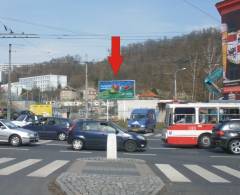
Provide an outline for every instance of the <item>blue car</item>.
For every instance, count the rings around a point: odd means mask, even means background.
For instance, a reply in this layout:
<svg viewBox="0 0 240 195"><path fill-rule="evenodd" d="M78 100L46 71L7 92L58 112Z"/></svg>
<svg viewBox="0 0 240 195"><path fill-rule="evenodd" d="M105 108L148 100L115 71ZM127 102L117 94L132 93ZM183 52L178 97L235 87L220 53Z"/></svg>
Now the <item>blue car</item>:
<svg viewBox="0 0 240 195"><path fill-rule="evenodd" d="M107 141L108 134L113 133L115 133L117 137L117 146L118 150L124 150L128 152L133 152L139 149L143 149L146 147L147 143L146 139L142 136L135 133L130 133L116 124L112 122L92 120L79 120L74 123L74 124L69 132L68 141L69 144L71 144L73 149L76 150L80 150L84 148L87 149L106 149Z"/></svg>
<svg viewBox="0 0 240 195"><path fill-rule="evenodd" d="M36 132L39 134L39 138L42 139L56 139L62 141L66 140L66 139L68 135L69 129L71 125L71 120L63 118L49 117L44 117L40 119L38 120L40 121L33 123L32 123L23 127L24 129L28 129Z"/></svg>

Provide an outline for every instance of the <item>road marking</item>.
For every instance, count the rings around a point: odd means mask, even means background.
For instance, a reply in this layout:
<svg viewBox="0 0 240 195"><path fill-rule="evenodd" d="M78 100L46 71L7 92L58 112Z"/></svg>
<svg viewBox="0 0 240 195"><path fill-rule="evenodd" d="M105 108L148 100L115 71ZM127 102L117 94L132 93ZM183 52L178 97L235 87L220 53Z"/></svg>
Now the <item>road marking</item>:
<svg viewBox="0 0 240 195"><path fill-rule="evenodd" d="M153 133L147 133L142 136L147 137L153 135Z"/></svg>
<svg viewBox="0 0 240 195"><path fill-rule="evenodd" d="M2 169L0 169L0 175L9 175L18 171L34 164L41 161L41 159L27 159L29 160L22 161L13 165L7 167Z"/></svg>
<svg viewBox="0 0 240 195"><path fill-rule="evenodd" d="M170 181L175 182L191 182L190 180L174 168L171 165L167 164L155 164L158 169L162 172L164 173L164 174Z"/></svg>
<svg viewBox="0 0 240 195"><path fill-rule="evenodd" d="M60 150L60 152L67 153L81 153L86 154L90 154L93 152L81 151L75 151L71 150L73 151L69 150Z"/></svg>
<svg viewBox="0 0 240 195"><path fill-rule="evenodd" d="M56 160L43 167L27 175L27 176L34 177L46 177L51 174L55 171L63 166L69 162L70 161L64 160Z"/></svg>
<svg viewBox="0 0 240 195"><path fill-rule="evenodd" d="M14 148L8 147L10 148L0 148L0 150L17 150L24 151L28 151L30 149L22 148Z"/></svg>
<svg viewBox="0 0 240 195"><path fill-rule="evenodd" d="M148 149L153 150L166 150L179 149L177 148L172 148L160 147L156 148L152 147L148 147Z"/></svg>
<svg viewBox="0 0 240 195"><path fill-rule="evenodd" d="M160 132L159 134L157 134L153 137L161 137L162 135Z"/></svg>
<svg viewBox="0 0 240 195"><path fill-rule="evenodd" d="M238 158L239 160L240 157L238 156L208 156L211 158Z"/></svg>
<svg viewBox="0 0 240 195"><path fill-rule="evenodd" d="M131 153L122 153L126 155L137 156L156 156L156 154L147 154L149 153L145 154Z"/></svg>
<svg viewBox="0 0 240 195"><path fill-rule="evenodd" d="M0 164L14 160L16 158L0 158Z"/></svg>
<svg viewBox="0 0 240 195"><path fill-rule="evenodd" d="M236 170L226 166L213 165L213 167L214 167L224 172L240 179L240 171Z"/></svg>
<svg viewBox="0 0 240 195"><path fill-rule="evenodd" d="M229 181L209 171L197 165L191 165L185 164L184 166L198 175L208 181L212 183L229 183Z"/></svg>
<svg viewBox="0 0 240 195"><path fill-rule="evenodd" d="M56 144L52 143L54 144L46 144L44 145L51 146L68 146L68 144Z"/></svg>
<svg viewBox="0 0 240 195"><path fill-rule="evenodd" d="M52 142L54 140L38 140L40 141L35 143L37 144L46 144Z"/></svg>

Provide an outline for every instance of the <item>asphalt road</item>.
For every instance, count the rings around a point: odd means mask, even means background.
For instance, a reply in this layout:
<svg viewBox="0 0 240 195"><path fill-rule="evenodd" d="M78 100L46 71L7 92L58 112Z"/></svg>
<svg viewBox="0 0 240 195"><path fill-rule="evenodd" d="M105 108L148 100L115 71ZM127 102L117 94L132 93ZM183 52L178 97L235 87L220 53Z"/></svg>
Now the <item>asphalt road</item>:
<svg viewBox="0 0 240 195"><path fill-rule="evenodd" d="M146 134L148 141L148 148L144 151L132 153L127 153L123 151L118 152L118 157L125 158L133 158L146 160L149 165L154 171L165 182L166 186L164 194L216 194L220 195L231 194L239 194L240 188L240 156L231 155L225 153L219 149L213 149L209 150L199 149L193 147L183 148L166 147L160 140L160 135L158 134ZM69 167L76 159L84 157L97 157L95 156L106 157L106 151L87 150L79 151L72 151L66 142L47 140L42 140L37 144L16 148L6 145L0 145L0 194L7 195L13 195L17 194L22 195L42 195L51 194L48 190L48 186L58 175Z"/></svg>

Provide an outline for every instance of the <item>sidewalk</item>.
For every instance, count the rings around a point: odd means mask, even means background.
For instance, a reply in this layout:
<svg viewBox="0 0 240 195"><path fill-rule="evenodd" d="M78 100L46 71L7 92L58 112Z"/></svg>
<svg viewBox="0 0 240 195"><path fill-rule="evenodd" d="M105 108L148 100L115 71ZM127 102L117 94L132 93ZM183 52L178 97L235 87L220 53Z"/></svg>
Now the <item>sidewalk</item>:
<svg viewBox="0 0 240 195"><path fill-rule="evenodd" d="M107 160L103 158L86 158L84 159L79 159L65 172L60 175L56 180L56 184L60 189L64 193L68 195L155 195L160 194L162 189L163 191L164 185L161 179L157 177L147 164L143 160L129 159Z"/></svg>

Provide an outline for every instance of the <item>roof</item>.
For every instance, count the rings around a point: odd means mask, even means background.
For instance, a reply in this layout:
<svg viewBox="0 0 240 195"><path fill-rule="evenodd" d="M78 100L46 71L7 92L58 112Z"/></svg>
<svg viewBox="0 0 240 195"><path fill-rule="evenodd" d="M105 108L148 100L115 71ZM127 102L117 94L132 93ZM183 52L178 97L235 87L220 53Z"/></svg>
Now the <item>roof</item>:
<svg viewBox="0 0 240 195"><path fill-rule="evenodd" d="M137 95L140 97L151 97L158 98L159 96L153 92L149 90L150 91L146 91L141 94Z"/></svg>
<svg viewBox="0 0 240 195"><path fill-rule="evenodd" d="M240 110L240 103L209 103L197 102L199 103L194 103L178 104L167 104L167 108L196 108L194 107L203 108L215 108L219 107L226 108L239 108Z"/></svg>
<svg viewBox="0 0 240 195"><path fill-rule="evenodd" d="M224 0L226 1L222 1L216 4L216 6L219 12L222 16L237 10L240 10L240 0Z"/></svg>

